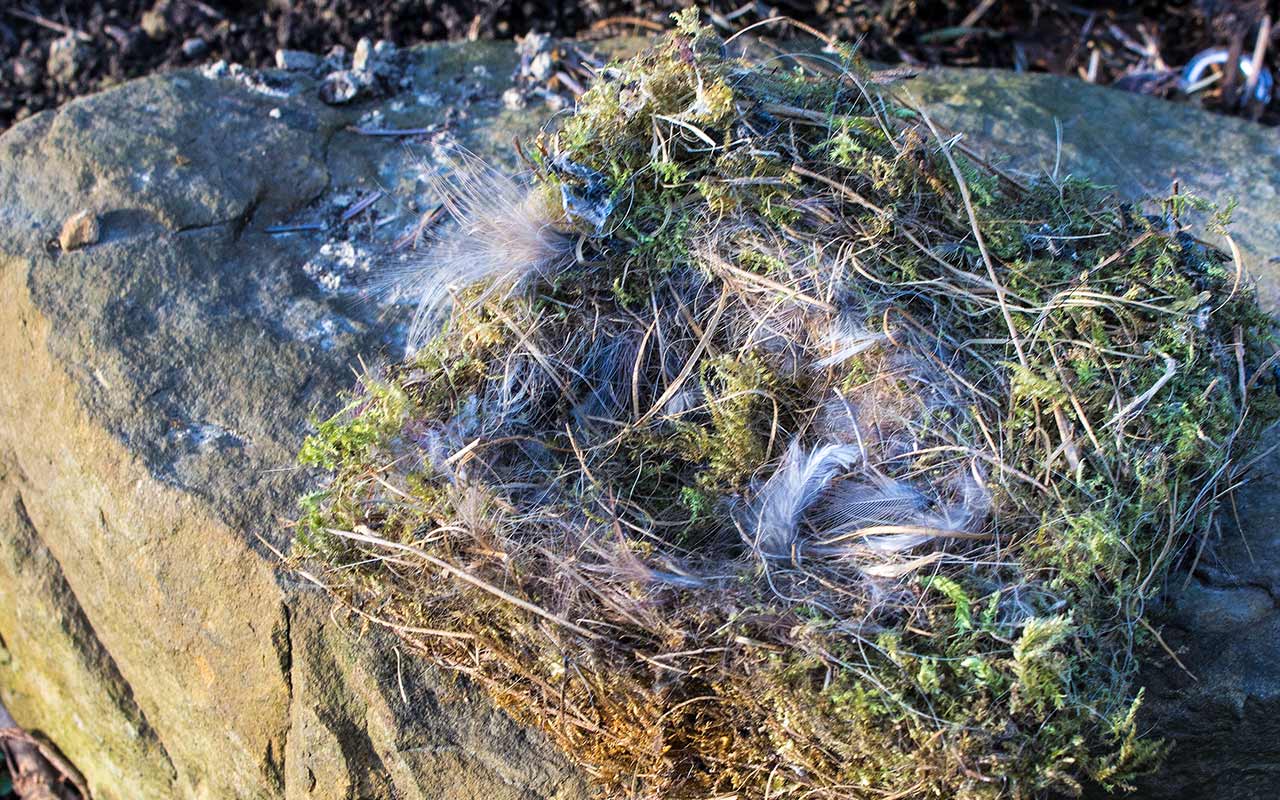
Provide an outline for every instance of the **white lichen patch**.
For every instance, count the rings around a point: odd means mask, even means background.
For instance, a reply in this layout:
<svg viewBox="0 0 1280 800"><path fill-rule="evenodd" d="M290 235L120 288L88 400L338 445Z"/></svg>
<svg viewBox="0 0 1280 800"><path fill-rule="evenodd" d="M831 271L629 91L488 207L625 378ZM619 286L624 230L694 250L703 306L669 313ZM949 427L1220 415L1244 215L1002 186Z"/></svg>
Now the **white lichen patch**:
<svg viewBox="0 0 1280 800"><path fill-rule="evenodd" d="M205 451L215 447L244 445L243 439L231 430L218 424L207 422L194 422L187 425L177 427L171 430L167 437L169 443L190 451Z"/></svg>
<svg viewBox="0 0 1280 800"><path fill-rule="evenodd" d="M276 98L283 99L293 96L297 91L291 80L270 76L260 71L247 68L239 64L230 64L223 59L200 68L200 73L205 77L212 80L231 80L257 93Z"/></svg>
<svg viewBox="0 0 1280 800"><path fill-rule="evenodd" d="M357 293L364 284L376 255L375 250L366 244L346 240L327 242L320 247L314 256L303 265L302 270L328 294Z"/></svg>

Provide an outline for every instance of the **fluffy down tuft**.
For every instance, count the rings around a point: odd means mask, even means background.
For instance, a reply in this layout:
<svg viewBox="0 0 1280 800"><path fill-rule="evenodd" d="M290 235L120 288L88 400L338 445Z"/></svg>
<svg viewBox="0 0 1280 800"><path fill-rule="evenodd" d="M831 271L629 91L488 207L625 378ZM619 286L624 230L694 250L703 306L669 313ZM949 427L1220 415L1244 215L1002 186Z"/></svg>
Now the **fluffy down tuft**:
<svg viewBox="0 0 1280 800"><path fill-rule="evenodd" d="M421 256L388 277L399 289L415 300L416 309L409 333L408 350L413 354L435 333L458 291L483 283L487 292L519 290L531 280L548 275L572 260L575 241L564 231L564 214L557 199L547 191L525 185L465 152L449 157L446 173L432 173L428 179L432 193L440 198L455 224L426 244Z"/></svg>

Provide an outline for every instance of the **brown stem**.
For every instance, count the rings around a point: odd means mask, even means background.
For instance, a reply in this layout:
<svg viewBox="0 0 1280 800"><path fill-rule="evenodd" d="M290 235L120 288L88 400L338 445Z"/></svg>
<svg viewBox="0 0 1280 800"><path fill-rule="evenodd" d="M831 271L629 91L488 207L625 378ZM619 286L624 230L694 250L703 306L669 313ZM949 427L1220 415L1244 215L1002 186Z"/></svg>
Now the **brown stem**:
<svg viewBox="0 0 1280 800"><path fill-rule="evenodd" d="M87 800L91 797L80 773L49 744L20 728L4 706L0 702L0 746L12 771L13 788L16 794L24 800Z"/></svg>

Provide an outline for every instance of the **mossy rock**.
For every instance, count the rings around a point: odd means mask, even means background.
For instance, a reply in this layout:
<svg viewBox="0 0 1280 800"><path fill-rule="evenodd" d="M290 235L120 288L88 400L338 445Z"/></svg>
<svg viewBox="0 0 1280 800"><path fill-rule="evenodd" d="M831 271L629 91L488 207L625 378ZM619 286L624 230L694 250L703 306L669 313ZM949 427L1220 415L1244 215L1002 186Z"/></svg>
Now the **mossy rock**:
<svg viewBox="0 0 1280 800"><path fill-rule="evenodd" d="M472 148L491 159L510 159L510 133L527 136L541 125L541 112L506 112L497 98L516 59L506 44L467 44L417 50L417 88L438 93L441 106L366 102L344 112L328 109L303 88L282 98L189 70L143 79L25 121L0 135L0 371L0 482L5 486L0 555L0 694L20 723L46 733L79 765L101 797L585 797L580 779L537 736L516 727L477 696L358 631L314 623L327 607L317 594L275 571L276 559L258 538L282 548L289 534L276 521L290 515L302 481L288 470L304 435L307 411L330 412L360 359L375 363L401 334L391 322L318 287L304 271L321 244L313 235L271 236L263 231L319 197L371 187L357 181L405 171L398 147L344 130L376 107L404 127L437 123L467 88L479 90L464 122ZM1175 164L1186 187L1216 198L1225 190L1241 200L1239 240L1272 308L1280 288L1269 262L1280 217L1272 183L1277 155L1271 130L1126 94L1050 77L938 71L916 80L936 119L1021 154L1020 168L1051 167L1054 114L1064 125L1063 170L1111 183L1118 169L1106 155L1123 142L1129 170L1163 179ZM1274 654L1280 623L1274 605L1280 549L1272 494L1261 484L1240 497L1246 547L1231 533L1175 606L1166 638L1199 681L1168 663L1149 681L1176 754L1143 796L1271 798L1277 777L1280 697ZM103 214L99 244L57 256L47 247L65 219L86 206Z"/></svg>

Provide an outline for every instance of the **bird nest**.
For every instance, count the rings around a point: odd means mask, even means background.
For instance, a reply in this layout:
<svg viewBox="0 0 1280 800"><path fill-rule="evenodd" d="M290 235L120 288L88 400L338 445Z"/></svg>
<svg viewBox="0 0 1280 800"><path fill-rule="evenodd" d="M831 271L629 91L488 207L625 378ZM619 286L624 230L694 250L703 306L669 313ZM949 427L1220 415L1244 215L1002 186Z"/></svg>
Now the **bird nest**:
<svg viewBox="0 0 1280 800"><path fill-rule="evenodd" d="M439 185L456 220L399 281L421 299L406 359L364 380L352 403L309 438L300 458L333 473L326 488L305 498L294 554L359 617L392 628L428 660L479 683L513 716L541 728L612 797L992 798L1079 793L1083 781L1118 787L1158 761L1162 748L1136 730L1138 659L1159 636L1143 616L1173 566L1213 537L1242 455L1276 413L1273 328L1233 260L1187 233L1183 218L1212 212L1184 193L1136 207L1070 176L1020 180L987 165L833 43L823 54L759 63L743 58L687 15L655 49L604 70L571 117L525 150L530 173L517 181L461 155Z"/></svg>

